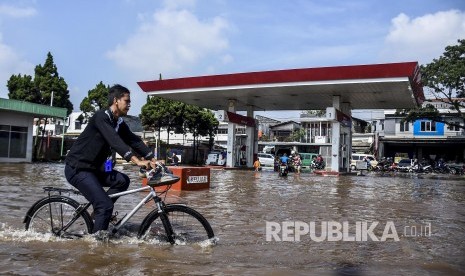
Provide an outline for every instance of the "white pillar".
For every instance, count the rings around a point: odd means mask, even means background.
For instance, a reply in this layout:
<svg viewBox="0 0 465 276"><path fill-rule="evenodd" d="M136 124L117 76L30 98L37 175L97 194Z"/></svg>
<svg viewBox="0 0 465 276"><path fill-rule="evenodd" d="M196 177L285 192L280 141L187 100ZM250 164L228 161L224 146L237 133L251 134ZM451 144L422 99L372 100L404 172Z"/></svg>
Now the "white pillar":
<svg viewBox="0 0 465 276"><path fill-rule="evenodd" d="M257 153L258 146L257 135L256 136L257 131L256 126L252 127L248 126L246 126L246 133L247 137L246 142L246 151L247 167L253 167L253 163L254 161L253 159L254 153ZM252 105L248 105L247 108L247 116L253 118L253 115L254 109ZM257 143L257 146L254 145Z"/></svg>
<svg viewBox="0 0 465 276"><path fill-rule="evenodd" d="M235 123L229 122L228 123L228 128L227 149L227 153L226 166L229 167L233 167L235 166L236 154L235 143L236 131L236 127ZM231 112L235 113L236 111L236 100L234 100L230 99L228 103L228 111Z"/></svg>
<svg viewBox="0 0 465 276"><path fill-rule="evenodd" d="M336 121L337 122L333 122L332 127L332 137L331 158L331 165L330 170L333 172L339 172L339 161L340 157L339 155L340 143L341 123ZM333 107L339 110L340 110L341 103L340 96L333 96Z"/></svg>

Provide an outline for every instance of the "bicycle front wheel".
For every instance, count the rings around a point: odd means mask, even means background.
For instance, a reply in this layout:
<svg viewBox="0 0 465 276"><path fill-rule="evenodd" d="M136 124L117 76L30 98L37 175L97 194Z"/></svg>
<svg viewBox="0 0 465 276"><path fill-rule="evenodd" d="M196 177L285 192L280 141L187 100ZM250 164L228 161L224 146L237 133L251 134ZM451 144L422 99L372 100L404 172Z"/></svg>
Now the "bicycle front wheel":
<svg viewBox="0 0 465 276"><path fill-rule="evenodd" d="M78 217L76 210L80 207L79 203L72 199L64 196L52 196L37 203L37 204L31 214L26 219L25 229L31 231L43 234L53 234L53 235L65 238L78 238L90 233L92 234L93 222L88 212L83 210Z"/></svg>
<svg viewBox="0 0 465 276"><path fill-rule="evenodd" d="M162 215L155 210L148 214L142 223L139 232L138 237L147 240L157 240L163 242L169 242L172 244L188 244L201 242L210 239L214 238L214 233L209 223L201 214L189 207L182 205L167 205L164 210L164 212L168 219L168 223L162 221ZM167 229L164 227L169 227L172 229Z"/></svg>

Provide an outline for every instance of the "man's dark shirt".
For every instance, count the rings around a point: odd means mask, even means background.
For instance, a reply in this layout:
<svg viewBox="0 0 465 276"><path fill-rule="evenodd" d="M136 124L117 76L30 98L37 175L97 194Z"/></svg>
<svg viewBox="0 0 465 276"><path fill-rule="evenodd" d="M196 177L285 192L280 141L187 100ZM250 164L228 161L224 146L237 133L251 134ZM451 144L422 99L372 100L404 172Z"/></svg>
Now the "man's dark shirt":
<svg viewBox="0 0 465 276"><path fill-rule="evenodd" d="M128 162L134 154L132 150L144 157L147 161L153 158L153 154L150 150L137 135L133 134L126 123L120 118L116 119L109 109L97 111L90 119L88 124L73 145L66 158L66 163L72 167L79 169L88 169L93 170L102 169L106 160L111 156L114 150Z"/></svg>

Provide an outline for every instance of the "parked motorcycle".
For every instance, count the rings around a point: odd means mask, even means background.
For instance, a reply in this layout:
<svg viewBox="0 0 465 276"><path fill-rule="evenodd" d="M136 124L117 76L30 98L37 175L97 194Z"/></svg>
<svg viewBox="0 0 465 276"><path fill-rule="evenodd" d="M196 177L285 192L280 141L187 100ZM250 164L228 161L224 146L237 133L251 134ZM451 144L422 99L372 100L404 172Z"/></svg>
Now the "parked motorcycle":
<svg viewBox="0 0 465 276"><path fill-rule="evenodd" d="M373 171L380 172L391 172L396 171L396 164L393 162L392 158L382 158L374 168L373 166Z"/></svg>
<svg viewBox="0 0 465 276"><path fill-rule="evenodd" d="M372 168L373 171L378 172L384 172L395 171L395 164L387 162L379 162L376 166Z"/></svg>
<svg viewBox="0 0 465 276"><path fill-rule="evenodd" d="M325 164L324 161L319 162L315 161L312 161L311 165L311 169L314 170L323 170L325 168Z"/></svg>
<svg viewBox="0 0 465 276"><path fill-rule="evenodd" d="M429 165L417 163L418 164L415 164L411 167L409 168L409 172L422 173L429 173L433 172L433 169L431 165Z"/></svg>
<svg viewBox="0 0 465 276"><path fill-rule="evenodd" d="M452 174L457 175L455 174L460 175L464 175L465 173L465 165L461 166L462 165L449 165L449 173Z"/></svg>
<svg viewBox="0 0 465 276"><path fill-rule="evenodd" d="M446 173L450 173L450 169L448 165L441 159L436 163L436 164L434 168L433 169L435 173L440 173L444 174Z"/></svg>

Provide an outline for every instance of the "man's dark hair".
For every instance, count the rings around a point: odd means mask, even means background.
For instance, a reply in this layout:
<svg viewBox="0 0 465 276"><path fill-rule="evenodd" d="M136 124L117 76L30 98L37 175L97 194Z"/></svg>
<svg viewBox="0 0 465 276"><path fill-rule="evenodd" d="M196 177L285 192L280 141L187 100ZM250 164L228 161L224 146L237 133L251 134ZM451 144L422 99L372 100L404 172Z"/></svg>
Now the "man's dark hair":
<svg viewBox="0 0 465 276"><path fill-rule="evenodd" d="M110 86L108 97L108 106L110 106L112 105L115 98L118 99L122 98L125 94L130 94L130 91L125 87L121 85L117 84L116 84L111 87Z"/></svg>

